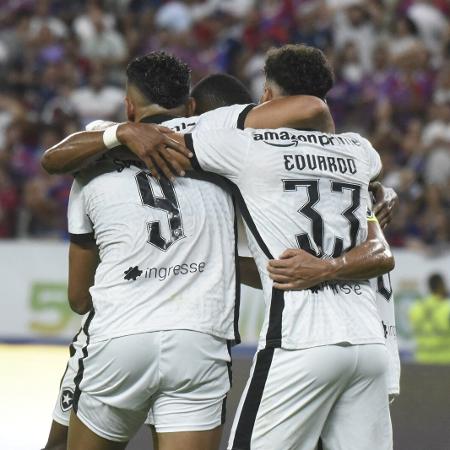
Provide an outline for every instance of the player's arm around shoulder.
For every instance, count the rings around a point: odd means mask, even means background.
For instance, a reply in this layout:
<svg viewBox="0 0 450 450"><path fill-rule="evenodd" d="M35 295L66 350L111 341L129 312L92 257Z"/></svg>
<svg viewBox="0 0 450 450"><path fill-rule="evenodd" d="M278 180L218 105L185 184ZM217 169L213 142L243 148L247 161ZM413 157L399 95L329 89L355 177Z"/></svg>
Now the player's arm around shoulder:
<svg viewBox="0 0 450 450"><path fill-rule="evenodd" d="M368 220L368 235L366 241L351 250L338 258L324 259L318 258L300 249L288 249L278 259L269 261L268 266L269 277L274 281L274 287L284 290L300 290L307 289L320 283L333 280L363 280L376 277L391 271L395 265L394 257L379 225L376 219Z"/></svg>
<svg viewBox="0 0 450 450"><path fill-rule="evenodd" d="M74 172L83 168L96 157L100 157L108 149L104 141L104 133L107 128L118 127L118 124L107 121L96 120L87 125L85 131L73 133L45 151L41 159L41 166L50 174L58 174Z"/></svg>
<svg viewBox="0 0 450 450"><path fill-rule="evenodd" d="M99 260L97 244L92 240L84 242L71 242L69 248L69 262L68 297L70 306L73 311L82 315L88 312L92 307L92 299L89 290L94 284L95 274Z"/></svg>
<svg viewBox="0 0 450 450"><path fill-rule="evenodd" d="M319 98L314 96L300 95L295 96L288 96L274 99L259 105L249 111L244 122L246 128L276 128L285 127L310 129L330 133L334 133L335 129L333 120L327 104Z"/></svg>
<svg viewBox="0 0 450 450"><path fill-rule="evenodd" d="M168 177L179 174L184 171L183 163L187 161L189 153L184 147L169 137L170 129L152 124L126 122L118 124L109 124L104 128L99 124L88 131L81 131L70 135L52 147L46 150L41 159L41 166L50 174L70 173L83 169L86 165L110 150L124 145L146 164L148 168L158 174L155 165Z"/></svg>

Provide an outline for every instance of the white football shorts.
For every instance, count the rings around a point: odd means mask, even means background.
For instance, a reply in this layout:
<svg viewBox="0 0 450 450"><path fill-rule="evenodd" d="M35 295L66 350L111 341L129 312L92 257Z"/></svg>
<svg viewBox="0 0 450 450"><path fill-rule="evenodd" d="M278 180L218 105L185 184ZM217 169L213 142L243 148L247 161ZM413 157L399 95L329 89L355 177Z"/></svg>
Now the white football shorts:
<svg viewBox="0 0 450 450"><path fill-rule="evenodd" d="M323 450L392 450L393 446L386 377L387 353L385 346L381 344L367 345L330 345L299 350L286 350L279 348L269 348L261 350L255 355L249 380L241 398L231 432L228 450L314 450L321 438Z"/></svg>
<svg viewBox="0 0 450 450"><path fill-rule="evenodd" d="M73 399L73 408L80 420L96 434L108 440L122 442L128 441L137 431L151 410L149 422L155 426L156 432L197 431L213 429L224 423L226 397L230 387L230 368L231 358L226 340L202 333L186 330L172 330L135 334L85 345L78 353L77 371Z"/></svg>
<svg viewBox="0 0 450 450"><path fill-rule="evenodd" d="M81 351L86 342L86 336L82 329L80 329L69 346L70 357L67 363L66 368L61 380L59 392L52 416L54 421L64 426L68 427L73 401L73 397L75 389L75 377L78 371L78 361L82 355Z"/></svg>

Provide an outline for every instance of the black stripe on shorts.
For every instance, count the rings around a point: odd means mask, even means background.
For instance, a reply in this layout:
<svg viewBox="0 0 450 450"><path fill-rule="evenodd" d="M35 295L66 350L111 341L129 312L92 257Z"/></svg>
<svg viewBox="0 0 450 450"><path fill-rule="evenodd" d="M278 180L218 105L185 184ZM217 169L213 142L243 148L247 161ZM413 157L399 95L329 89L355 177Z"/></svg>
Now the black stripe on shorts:
<svg viewBox="0 0 450 450"><path fill-rule="evenodd" d="M232 446L232 450L250 450L251 439L258 411L262 398L272 361L275 348L265 348L257 353L257 357L250 383L238 421Z"/></svg>
<svg viewBox="0 0 450 450"><path fill-rule="evenodd" d="M70 357L69 359L73 357L75 353L74 343L77 341L78 337L82 330L82 328L80 328L80 329L76 335L74 337L70 345L69 346L69 351ZM65 377L69 367L69 361L66 365L66 367L62 377L60 381L60 388L61 388Z"/></svg>
<svg viewBox="0 0 450 450"><path fill-rule="evenodd" d="M227 341L227 350L229 354L230 358L230 362L227 362L227 367L230 386L231 389L232 385L232 368L231 351L232 341L228 340ZM226 419L226 414L227 408L226 410L227 399L228 393L223 400L222 407L221 419L221 423L222 425L225 423Z"/></svg>
<svg viewBox="0 0 450 450"><path fill-rule="evenodd" d="M73 409L75 413L77 413L78 407L78 403L80 395L81 395L80 384L83 378L84 372L84 361L88 355L88 347L90 339L89 331L89 327L92 320L95 314L94 308L89 313L89 314L83 327L83 330L86 336L86 341L85 345L82 350L83 356L79 359L78 364L78 371L74 379L75 387L73 398Z"/></svg>

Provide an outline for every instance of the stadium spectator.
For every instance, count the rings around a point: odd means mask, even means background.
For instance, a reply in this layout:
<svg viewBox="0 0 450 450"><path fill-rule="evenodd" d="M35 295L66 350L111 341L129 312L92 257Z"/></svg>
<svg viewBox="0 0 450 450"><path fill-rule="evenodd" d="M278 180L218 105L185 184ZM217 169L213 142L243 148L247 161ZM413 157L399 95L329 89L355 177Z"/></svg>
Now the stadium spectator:
<svg viewBox="0 0 450 450"><path fill-rule="evenodd" d="M337 83L328 98L339 131L352 129L365 135L381 151L387 183L398 189L402 201L393 225L387 232L392 245L429 245L439 248L449 244L450 215L449 210L450 157L449 138L450 92L450 31L448 2L441 0L402 0L395 2L384 0L263 0L211 0L182 2L177 0L74 0L68 3L61 0L3 1L0 13L0 165L3 181L0 185L0 198L11 198L11 184L16 196L7 212L20 220L9 220L2 237L32 233L33 227L23 226L27 189L34 177L38 177L39 131L52 124L67 134L83 127L91 118L118 119L122 111L124 63L134 56L162 48L185 60L192 68L193 83L209 73L224 71L240 77L250 88L255 100L261 96L263 56L268 48L290 42L302 42L320 47L335 64ZM52 197L44 183L38 183L42 197Z"/></svg>
<svg viewBox="0 0 450 450"><path fill-rule="evenodd" d="M410 318L414 333L416 337L416 349L415 358L417 362L428 364L450 364L450 300L448 296L448 291L442 275L438 274L432 274L428 280L428 286L430 293L428 296L414 304L410 310Z"/></svg>
<svg viewBox="0 0 450 450"><path fill-rule="evenodd" d="M83 126L99 117L109 120L113 120L118 118L123 109L123 101L125 97L125 92L117 87L107 84L104 75L104 70L102 66L98 66L91 72L87 86L81 87L74 90L70 95L70 103L75 112L78 116Z"/></svg>

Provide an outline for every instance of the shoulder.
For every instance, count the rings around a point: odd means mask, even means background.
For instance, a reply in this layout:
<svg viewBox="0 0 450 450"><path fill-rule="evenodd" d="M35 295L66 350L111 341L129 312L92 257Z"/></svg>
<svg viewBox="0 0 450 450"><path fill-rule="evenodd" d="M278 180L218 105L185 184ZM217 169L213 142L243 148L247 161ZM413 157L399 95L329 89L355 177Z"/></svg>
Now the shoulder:
<svg viewBox="0 0 450 450"><path fill-rule="evenodd" d="M199 116L193 116L188 118L184 117L176 118L163 122L161 125L171 129L176 132L186 133L191 131L196 125L199 119Z"/></svg>
<svg viewBox="0 0 450 450"><path fill-rule="evenodd" d="M231 129L242 128L247 114L255 105L253 104L238 104L234 105L222 107L205 113L200 116L198 124L198 128L210 129L219 128L224 128Z"/></svg>

